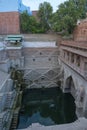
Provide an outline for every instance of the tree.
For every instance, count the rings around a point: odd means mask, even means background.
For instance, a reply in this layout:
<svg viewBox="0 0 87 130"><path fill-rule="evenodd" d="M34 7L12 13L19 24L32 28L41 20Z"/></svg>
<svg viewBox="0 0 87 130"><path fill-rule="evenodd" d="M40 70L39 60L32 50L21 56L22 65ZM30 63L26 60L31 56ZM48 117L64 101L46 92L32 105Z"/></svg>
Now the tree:
<svg viewBox="0 0 87 130"><path fill-rule="evenodd" d="M20 14L20 22L21 32L23 33L28 32L29 19L29 16L27 12L25 10L24 12Z"/></svg>
<svg viewBox="0 0 87 130"><path fill-rule="evenodd" d="M26 11L21 14L20 15L21 31L23 33L43 33L44 31L41 27L41 25L36 19L34 16L29 16L29 15Z"/></svg>
<svg viewBox="0 0 87 130"><path fill-rule="evenodd" d="M24 12L20 15L21 31L23 33L34 33L37 29L36 30L37 24L36 20L34 16L29 16L29 15L26 11Z"/></svg>
<svg viewBox="0 0 87 130"><path fill-rule="evenodd" d="M54 15L52 20L53 22L53 26L52 26L55 31L63 31L67 33L72 33L74 28L76 25L78 19L81 19L86 17L86 9L87 5L86 7L87 3L86 5L87 1L86 3L87 0L68 0L70 1L65 1L64 3L59 5L59 7L57 11Z"/></svg>
<svg viewBox="0 0 87 130"><path fill-rule="evenodd" d="M87 0L73 0L73 1L75 4L76 8L78 12L79 17L81 18L85 18L86 17L87 7Z"/></svg>
<svg viewBox="0 0 87 130"><path fill-rule="evenodd" d="M49 30L51 26L50 21L52 17L52 12L53 10L51 5L49 4L51 3L45 2L43 4L42 2L39 6L39 9L38 14L40 21L40 23L42 27L45 31Z"/></svg>
<svg viewBox="0 0 87 130"><path fill-rule="evenodd" d="M50 29L52 29L57 32L63 32L67 34L68 34L72 33L76 25L78 19L82 19L86 17L87 5L87 0L68 0L63 3L59 5L58 9L54 14L53 12L52 5L51 7L50 3L46 2L40 4L39 7L38 15L39 17L39 21L38 23L34 16L30 16L26 13L28 12L23 12L21 15L21 31L24 33L42 33L46 32Z"/></svg>

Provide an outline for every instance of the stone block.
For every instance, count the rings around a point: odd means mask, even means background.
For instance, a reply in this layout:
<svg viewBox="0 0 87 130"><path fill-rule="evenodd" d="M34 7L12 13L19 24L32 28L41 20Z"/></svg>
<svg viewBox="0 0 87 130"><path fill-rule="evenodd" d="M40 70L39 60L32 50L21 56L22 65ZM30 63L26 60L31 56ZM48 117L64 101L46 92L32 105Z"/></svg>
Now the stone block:
<svg viewBox="0 0 87 130"><path fill-rule="evenodd" d="M73 33L74 39L76 41L84 41L82 42L87 41L87 19L82 21L76 26L76 27Z"/></svg>
<svg viewBox="0 0 87 130"><path fill-rule="evenodd" d="M17 12L0 12L0 34L19 34L20 32L20 25L19 20L20 22L19 17L19 13Z"/></svg>

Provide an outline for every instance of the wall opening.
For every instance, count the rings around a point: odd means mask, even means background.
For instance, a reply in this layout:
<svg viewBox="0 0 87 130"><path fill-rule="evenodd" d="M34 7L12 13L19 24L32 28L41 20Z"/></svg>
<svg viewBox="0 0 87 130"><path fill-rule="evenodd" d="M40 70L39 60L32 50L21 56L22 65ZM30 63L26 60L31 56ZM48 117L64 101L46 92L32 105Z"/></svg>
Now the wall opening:
<svg viewBox="0 0 87 130"><path fill-rule="evenodd" d="M74 98L75 96L75 92L76 94L74 82L72 78L72 76L70 76L66 79L65 90L66 92L70 92L71 93Z"/></svg>

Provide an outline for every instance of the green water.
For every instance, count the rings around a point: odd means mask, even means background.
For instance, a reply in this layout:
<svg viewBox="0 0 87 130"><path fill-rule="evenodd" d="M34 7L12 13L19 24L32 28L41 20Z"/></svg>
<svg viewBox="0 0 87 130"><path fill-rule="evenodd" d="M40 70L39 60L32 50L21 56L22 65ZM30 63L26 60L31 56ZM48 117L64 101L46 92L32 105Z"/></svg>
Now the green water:
<svg viewBox="0 0 87 130"><path fill-rule="evenodd" d="M29 126L33 123L39 123L46 126L51 125L59 124L70 123L76 120L77 118L75 112L75 107L74 98L70 95L72 94L63 94L61 90L58 88L51 88L49 89L32 89L24 91L22 105L20 113L19 118L18 128L27 128Z"/></svg>

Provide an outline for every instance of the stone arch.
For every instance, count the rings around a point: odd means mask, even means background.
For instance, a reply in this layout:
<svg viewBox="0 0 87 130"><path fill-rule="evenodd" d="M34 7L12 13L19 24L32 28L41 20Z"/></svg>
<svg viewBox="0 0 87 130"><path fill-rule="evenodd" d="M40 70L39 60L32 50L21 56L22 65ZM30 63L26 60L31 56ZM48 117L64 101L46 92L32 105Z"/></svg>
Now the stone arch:
<svg viewBox="0 0 87 130"><path fill-rule="evenodd" d="M65 82L65 92L70 92L75 99L76 91L76 90L73 78L70 74L69 78L68 76Z"/></svg>

